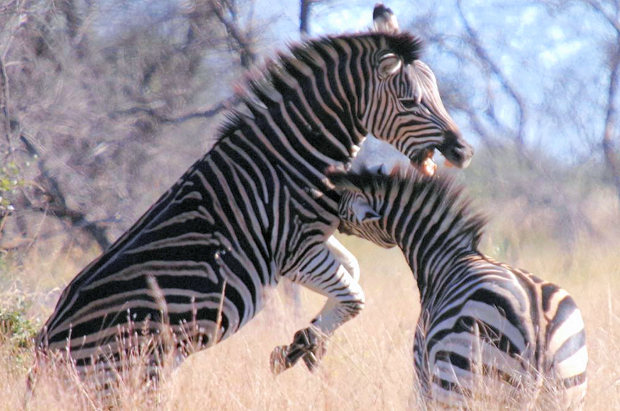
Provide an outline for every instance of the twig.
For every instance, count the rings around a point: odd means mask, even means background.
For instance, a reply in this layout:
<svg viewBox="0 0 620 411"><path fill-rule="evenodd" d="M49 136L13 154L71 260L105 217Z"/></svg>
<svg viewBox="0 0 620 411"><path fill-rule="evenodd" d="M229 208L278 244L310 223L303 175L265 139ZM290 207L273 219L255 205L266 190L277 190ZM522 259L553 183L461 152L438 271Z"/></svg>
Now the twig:
<svg viewBox="0 0 620 411"><path fill-rule="evenodd" d="M198 118L210 118L215 116L223 111L232 108L241 102L237 96L232 96L206 110L196 111L192 112L176 117L170 117L157 113L154 109L146 107L133 107L128 109L115 111L109 114L110 118L115 118L119 116L128 116L140 113L146 114L163 124L178 124L190 120Z"/></svg>
<svg viewBox="0 0 620 411"><path fill-rule="evenodd" d="M616 108L615 103L618 86L618 79L620 68L620 47L618 46L620 39L620 21L618 18L618 4L616 4L616 15L612 16L605 11L599 3L592 0L584 0L591 8L605 19L616 32L616 36L615 48L612 52L610 60L610 70L607 94L606 113L604 123L604 130L602 140L602 147L605 161L610 172L612 180L617 192L619 203L620 205L620 170L617 164L613 141L616 118Z"/></svg>
<svg viewBox="0 0 620 411"><path fill-rule="evenodd" d="M620 20L617 19L617 14L616 17L610 15L603 9L599 3L591 0L584 0L584 2L590 6L594 10L604 18L613 28L616 32L619 37L620 35ZM616 13L618 13L619 10L617 8Z"/></svg>
<svg viewBox="0 0 620 411"><path fill-rule="evenodd" d="M310 22L311 8L312 4L318 2L315 0L300 0L300 7L299 28L300 34L303 39L308 36L310 32Z"/></svg>
<svg viewBox="0 0 620 411"><path fill-rule="evenodd" d="M0 115L2 115L2 120L5 138L7 142L7 146L8 150L7 155L11 155L13 152L11 137L10 132L11 134L10 120L8 107L9 103L9 89L8 76L5 67L4 60L2 56L0 56Z"/></svg>
<svg viewBox="0 0 620 411"><path fill-rule="evenodd" d="M14 27L5 44L1 55L0 56L0 115L1 113L5 137L7 141L8 150L7 157L13 154L13 148L11 138L11 129L9 108L10 97L9 80L6 68L5 62L12 44L16 32L19 27L19 23Z"/></svg>
<svg viewBox="0 0 620 411"><path fill-rule="evenodd" d="M222 284L222 288L218 309L216 320L214 335L213 344L217 344L218 340L218 335L221 324L223 308L224 303L226 286L227 282L225 278L224 277Z"/></svg>
<svg viewBox="0 0 620 411"><path fill-rule="evenodd" d="M231 39L234 40L237 45L236 49L239 52L241 65L247 69L257 60L257 56L252 47L251 40L248 38L247 33L243 33L239 28L236 18L236 13L232 6L228 5L227 6L226 10L232 14L232 20L228 19L224 14L225 9L221 2L211 1L211 9L220 22L222 23Z"/></svg>
<svg viewBox="0 0 620 411"><path fill-rule="evenodd" d="M94 222L90 222L84 213L70 208L67 204L65 196L61 188L59 183L50 173L39 154L37 149L23 136L19 137L30 155L38 157L37 165L38 165L40 176L45 180L47 188L46 192L53 200L49 203L54 203L43 208L34 206L26 197L26 207L33 211L42 212L46 214L51 213L56 217L60 219L68 219L73 227L77 227L88 233L98 244L103 251L111 244L107 237L107 229Z"/></svg>

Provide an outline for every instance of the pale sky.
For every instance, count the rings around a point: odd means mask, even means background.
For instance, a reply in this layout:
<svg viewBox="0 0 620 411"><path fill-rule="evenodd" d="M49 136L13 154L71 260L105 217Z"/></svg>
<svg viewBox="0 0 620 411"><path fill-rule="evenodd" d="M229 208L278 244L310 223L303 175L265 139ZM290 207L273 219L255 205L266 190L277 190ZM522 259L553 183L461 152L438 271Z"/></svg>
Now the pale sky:
<svg viewBox="0 0 620 411"><path fill-rule="evenodd" d="M534 1L484 0L461 0L467 18L477 31L488 53L519 92L529 107L526 140L534 145L558 153L589 153L593 144L598 144L602 130L606 84L610 75L605 70L607 45L611 37L604 21L582 6L575 6L560 13L553 13ZM476 59L456 60L449 53L450 48L462 48L460 41L463 29L455 8L456 0L393 0L385 3L395 12L402 27L424 37L426 33L417 32L411 25L420 16L433 15L431 32L443 39L443 49L428 47L422 57L436 73L442 87L442 81L464 82L470 90L468 97L480 113L492 107L497 117L510 126L516 124L515 106L496 80ZM257 51L263 56L272 56L274 49L284 49L287 43L299 40L299 0L256 0L253 12L260 40ZM158 20L169 11L187 6L187 0L110 0L100 4L101 12L99 26L102 33L118 33L140 24L165 24ZM314 5L310 24L311 36L362 31L370 28L375 0L328 0Z"/></svg>

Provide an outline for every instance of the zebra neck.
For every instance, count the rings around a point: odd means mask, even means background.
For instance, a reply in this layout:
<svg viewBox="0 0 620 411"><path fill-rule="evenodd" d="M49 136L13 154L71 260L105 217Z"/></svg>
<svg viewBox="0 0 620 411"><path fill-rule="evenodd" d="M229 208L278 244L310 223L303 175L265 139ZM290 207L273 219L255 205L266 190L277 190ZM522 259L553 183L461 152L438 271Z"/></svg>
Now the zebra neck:
<svg viewBox="0 0 620 411"><path fill-rule="evenodd" d="M414 228L409 231L405 231L405 235L398 242L406 258L419 289L421 296L441 286L445 281L449 281L451 274L462 261L461 257L477 253L475 239L470 231L461 226L462 221L457 218L453 220L448 215L443 214L439 221L434 221L427 216L419 216L418 222L413 222Z"/></svg>
<svg viewBox="0 0 620 411"><path fill-rule="evenodd" d="M309 98L305 102L295 98L287 99L276 109L282 113L282 120L292 127L285 134L287 138L293 142L299 141L305 145L310 145L316 150L316 154L328 157L333 160L342 162L350 161L356 154L358 147L368 133L354 116L349 107L343 107L335 95L325 95L322 102ZM330 104L325 103L328 100Z"/></svg>
<svg viewBox="0 0 620 411"><path fill-rule="evenodd" d="M248 105L249 115L238 114L235 124L229 124L226 132L217 143L225 145L249 144L269 158L275 168L283 172L283 176L294 179L293 185L300 185L309 190L316 190L316 196L321 197L329 191L330 201L338 201L338 197L326 184L325 171L332 166L339 167L350 164L359 149L358 144L366 136L353 128L349 130L334 121L319 121L310 113L302 114L294 103L287 101L276 107L259 107L255 105ZM330 208L337 207L333 203Z"/></svg>
<svg viewBox="0 0 620 411"><path fill-rule="evenodd" d="M434 290L441 288L446 283L453 279L453 275L456 271L460 271L459 267L462 266L462 257L476 252L472 247L465 247L443 248L440 244L434 252L419 253L416 255L411 249L407 252L403 250L405 254L413 275L417 283L421 298L424 300L426 294L432 294Z"/></svg>
<svg viewBox="0 0 620 411"><path fill-rule="evenodd" d="M430 308L438 295L447 295L444 290L448 289L453 284L462 280L470 275L472 271L472 256L478 255L477 251L456 248L442 253L437 253L427 264L423 266L417 280L422 305L426 308Z"/></svg>
<svg viewBox="0 0 620 411"><path fill-rule="evenodd" d="M249 113L238 113L238 119L235 125L230 125L222 141L235 135L249 141L267 154L272 154L275 160L282 156L288 160L295 159L298 163L297 171L318 175L324 180L324 171L330 166L338 166L350 163L358 152L359 146L366 135L366 130L349 121L340 120L345 116L338 114L338 118L314 113L322 111L317 109L313 112L307 108L299 107L300 102L283 98L281 103L267 106L258 104L246 104L246 109Z"/></svg>
<svg viewBox="0 0 620 411"><path fill-rule="evenodd" d="M359 92L348 86L349 78L356 78L350 63L342 55L332 61L326 61L317 54L308 50L302 54L316 57L291 59L283 63L279 69L270 68L265 80L249 81L249 87L246 94L242 96L243 106L229 125L229 129L246 126L252 129L254 134L276 143L283 142L297 151L297 155L322 159L327 163L351 161L356 149L368 132L362 124Z"/></svg>

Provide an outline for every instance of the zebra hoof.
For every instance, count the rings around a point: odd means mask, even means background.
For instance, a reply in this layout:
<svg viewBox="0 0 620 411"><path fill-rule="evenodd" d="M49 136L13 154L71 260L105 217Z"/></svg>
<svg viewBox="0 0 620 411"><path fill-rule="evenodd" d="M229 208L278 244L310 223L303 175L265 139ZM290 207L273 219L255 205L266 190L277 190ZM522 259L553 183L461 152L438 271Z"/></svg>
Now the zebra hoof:
<svg viewBox="0 0 620 411"><path fill-rule="evenodd" d="M314 371L318 366L319 362L326 352L325 336L318 329L310 327L296 332L292 343L288 346L278 346L272 352L270 358L270 367L272 372L277 375L295 365L302 358L306 366L310 371Z"/></svg>
<svg viewBox="0 0 620 411"><path fill-rule="evenodd" d="M324 335L319 330L314 327L310 327L299 331L295 334L293 343L289 347L287 357L287 362L294 364L301 358L302 358L307 368L312 372L317 368L320 361L326 352L326 340Z"/></svg>
<svg viewBox="0 0 620 411"><path fill-rule="evenodd" d="M318 367L321 360L328 350L326 346L327 340L321 339L302 357L304 362L306 366L310 372L314 372Z"/></svg>
<svg viewBox="0 0 620 411"><path fill-rule="evenodd" d="M287 364L287 359L286 359L288 352L288 346L283 345L281 346L277 346L272 352L270 356L270 368L273 374L277 375L281 373L292 366L292 364Z"/></svg>

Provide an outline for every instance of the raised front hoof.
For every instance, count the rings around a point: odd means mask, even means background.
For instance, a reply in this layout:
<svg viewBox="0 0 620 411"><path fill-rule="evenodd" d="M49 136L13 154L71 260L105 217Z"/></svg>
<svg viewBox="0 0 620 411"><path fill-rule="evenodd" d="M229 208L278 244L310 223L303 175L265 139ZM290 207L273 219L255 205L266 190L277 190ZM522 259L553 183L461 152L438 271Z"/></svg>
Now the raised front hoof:
<svg viewBox="0 0 620 411"><path fill-rule="evenodd" d="M286 359L288 350L288 346L283 345L281 346L277 346L272 352L270 356L270 369L274 375L278 375L292 366L294 364L287 363Z"/></svg>
<svg viewBox="0 0 620 411"><path fill-rule="evenodd" d="M326 339L316 328L310 327L299 331L294 336L293 343L288 346L279 346L274 349L270 357L270 364L272 372L277 375L295 365L301 358L309 370L313 371L317 368L320 361L326 352Z"/></svg>

